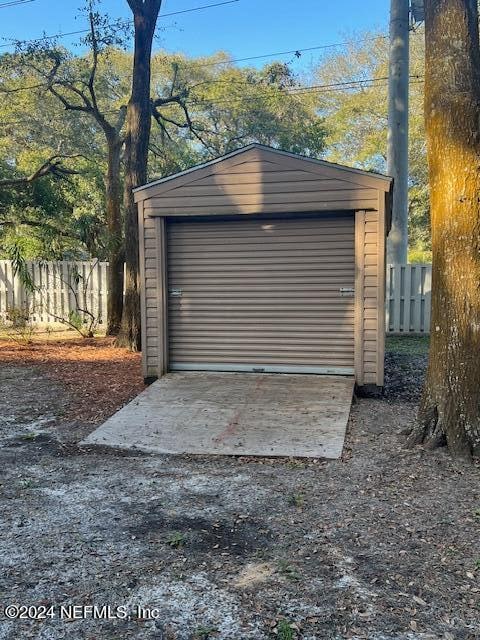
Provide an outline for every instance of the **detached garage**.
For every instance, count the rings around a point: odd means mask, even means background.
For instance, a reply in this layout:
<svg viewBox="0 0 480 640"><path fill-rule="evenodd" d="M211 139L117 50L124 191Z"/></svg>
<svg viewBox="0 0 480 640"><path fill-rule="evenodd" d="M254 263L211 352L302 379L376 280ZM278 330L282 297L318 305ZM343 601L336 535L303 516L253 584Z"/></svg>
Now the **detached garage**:
<svg viewBox="0 0 480 640"><path fill-rule="evenodd" d="M383 386L384 337L385 239L389 224L390 178L253 144L217 159L134 190L139 212L143 362L144 378L158 378L168 371L226 371L328 374L354 376L357 384Z"/></svg>

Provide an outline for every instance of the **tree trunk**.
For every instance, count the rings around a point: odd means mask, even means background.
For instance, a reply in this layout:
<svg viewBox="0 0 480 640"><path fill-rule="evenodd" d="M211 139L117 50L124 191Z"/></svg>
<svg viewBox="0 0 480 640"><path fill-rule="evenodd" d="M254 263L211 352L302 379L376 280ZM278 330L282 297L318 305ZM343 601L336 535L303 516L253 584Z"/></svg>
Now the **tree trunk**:
<svg viewBox="0 0 480 640"><path fill-rule="evenodd" d="M117 335L120 329L123 309L124 257L122 238L121 200L120 158L122 142L118 135L112 134L107 137L108 154L107 169L105 180L107 221L108 237L108 256L109 264L107 308L107 335Z"/></svg>
<svg viewBox="0 0 480 640"><path fill-rule="evenodd" d="M410 444L424 443L431 448L447 444L453 455L469 458L480 455L480 161L480 59L477 0L425 0L426 75L425 90L425 112L431 200L432 244L432 312L430 358L417 424L410 436Z"/></svg>
<svg viewBox="0 0 480 640"><path fill-rule="evenodd" d="M141 349L140 321L139 272L139 247L137 209L133 199L132 189L145 183L147 179L148 150L151 125L151 112L150 89L151 71L150 67L153 36L162 0L128 0L133 13L135 34L132 91L127 110L127 126L125 142L125 169L124 198L125 220L124 224L126 273L125 278L125 295L121 330L117 340L117 345L136 350Z"/></svg>

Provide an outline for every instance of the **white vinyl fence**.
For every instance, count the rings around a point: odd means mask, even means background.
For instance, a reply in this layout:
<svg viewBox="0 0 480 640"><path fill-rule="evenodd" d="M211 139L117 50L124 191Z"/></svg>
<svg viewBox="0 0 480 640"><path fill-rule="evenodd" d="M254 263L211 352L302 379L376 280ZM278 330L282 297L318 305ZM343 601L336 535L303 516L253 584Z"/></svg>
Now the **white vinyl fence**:
<svg viewBox="0 0 480 640"><path fill-rule="evenodd" d="M80 309L86 309L97 318L100 324L106 322L107 310L107 279L108 263L95 261L57 261L27 262L27 264L34 286L33 292L24 286L19 275L14 273L12 262L8 260L0 260L0 319L5 319L9 308L30 308L33 322L40 324L58 323L61 318L69 318L70 313L76 312Z"/></svg>
<svg viewBox="0 0 480 640"><path fill-rule="evenodd" d="M431 264L391 264L387 266L386 291L386 328L388 334L402 334L406 333L423 334L428 334L430 330L431 288Z"/></svg>
<svg viewBox="0 0 480 640"><path fill-rule="evenodd" d="M12 263L6 260L0 260L0 318L5 318L8 308L28 306L32 311L34 323L45 324L58 322L58 317L68 318L70 312L79 307L86 308L99 319L99 324L106 323L107 307L107 281L108 263L95 261L73 262L29 262L28 266L36 289L32 294L25 289L18 275L14 275ZM431 264L396 264L387 266L386 295L386 326L388 334L428 334L430 323L431 287Z"/></svg>

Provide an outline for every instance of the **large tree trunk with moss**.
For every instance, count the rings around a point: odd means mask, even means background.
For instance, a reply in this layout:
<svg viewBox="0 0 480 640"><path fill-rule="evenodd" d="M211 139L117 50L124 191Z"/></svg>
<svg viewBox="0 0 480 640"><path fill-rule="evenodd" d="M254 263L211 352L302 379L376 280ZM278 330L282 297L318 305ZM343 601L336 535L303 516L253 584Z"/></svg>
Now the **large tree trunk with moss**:
<svg viewBox="0 0 480 640"><path fill-rule="evenodd" d="M139 246L137 209L133 199L132 189L147 182L148 149L151 125L151 105L150 94L152 41L162 0L127 0L133 13L135 34L132 91L127 110L127 126L125 142L124 223L126 273L125 278L125 295L121 330L116 344L135 350L141 349L140 321L139 270Z"/></svg>
<svg viewBox="0 0 480 640"><path fill-rule="evenodd" d="M107 169L105 180L106 204L108 239L108 258L109 262L107 308L107 335L117 335L120 329L122 317L123 307L124 259L122 236L120 162L122 142L118 135L113 133L107 137L108 154Z"/></svg>
<svg viewBox="0 0 480 640"><path fill-rule="evenodd" d="M480 60L477 0L425 0L426 73L425 78L425 112L431 198L432 246L432 312L430 358L417 424L410 437L410 444L423 443L432 448L446 444L454 455L469 458L480 455L480 120Z"/></svg>

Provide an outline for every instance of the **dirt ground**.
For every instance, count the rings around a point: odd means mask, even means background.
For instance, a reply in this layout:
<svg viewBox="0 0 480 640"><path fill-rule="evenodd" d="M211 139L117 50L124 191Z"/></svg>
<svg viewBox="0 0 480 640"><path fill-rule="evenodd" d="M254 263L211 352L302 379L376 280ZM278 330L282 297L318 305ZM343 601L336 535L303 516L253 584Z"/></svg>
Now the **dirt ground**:
<svg viewBox="0 0 480 640"><path fill-rule="evenodd" d="M452 461L446 451L405 450L402 432L414 418L428 347L421 339L389 340L385 396L359 400L353 405L344 457L338 462L144 455L128 455L110 450L79 448L76 443L99 423L143 388L138 357L111 347L106 339L39 342L29 349L4 342L0 344L0 497L0 595L0 640L35 638L46 640L66 638L97 640L139 639L186 640L215 638L227 640L360 639L377 640L480 639L480 468ZM41 620L8 619L6 605L32 605L25 613ZM97 610L68 610L69 605L97 605Z"/></svg>

